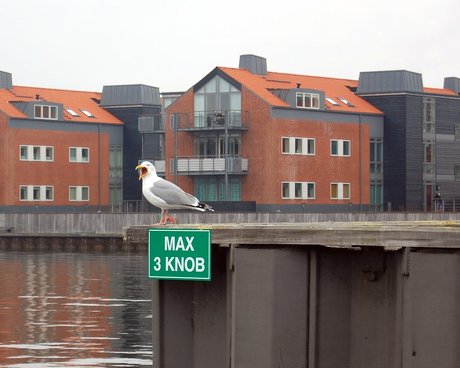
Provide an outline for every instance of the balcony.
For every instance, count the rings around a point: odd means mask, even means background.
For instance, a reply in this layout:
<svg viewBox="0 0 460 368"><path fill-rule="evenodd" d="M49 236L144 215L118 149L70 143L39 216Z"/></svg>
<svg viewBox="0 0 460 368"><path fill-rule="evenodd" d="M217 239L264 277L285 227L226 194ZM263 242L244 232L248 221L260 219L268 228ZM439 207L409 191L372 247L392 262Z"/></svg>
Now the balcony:
<svg viewBox="0 0 460 368"><path fill-rule="evenodd" d="M176 126L179 131L215 130L248 130L248 117L249 115L247 111L244 112L240 110L227 110L225 111L217 111L211 112L199 111L195 111L193 118L186 114L179 113L171 115L171 130Z"/></svg>
<svg viewBox="0 0 460 368"><path fill-rule="evenodd" d="M177 172L181 175L224 175L226 171L225 164L225 158L177 158ZM227 173L233 175L240 175L247 174L248 168L248 159L240 157L227 157Z"/></svg>

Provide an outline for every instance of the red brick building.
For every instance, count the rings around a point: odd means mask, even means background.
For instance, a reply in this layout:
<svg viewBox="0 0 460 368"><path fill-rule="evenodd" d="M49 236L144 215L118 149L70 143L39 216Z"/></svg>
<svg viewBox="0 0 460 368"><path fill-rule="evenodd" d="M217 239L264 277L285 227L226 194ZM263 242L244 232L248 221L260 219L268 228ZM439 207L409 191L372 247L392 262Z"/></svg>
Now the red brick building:
<svg viewBox="0 0 460 368"><path fill-rule="evenodd" d="M4 211L30 211L38 207L42 210L57 211L74 211L101 208L121 200L121 160L123 141L123 123L98 105L102 95L98 93L28 87L13 86L10 73L0 72L0 150L2 159L0 163L0 208Z"/></svg>
<svg viewBox="0 0 460 368"><path fill-rule="evenodd" d="M266 71L266 59L251 55L242 55L239 68L217 67L191 88L167 108L167 122L165 131L166 163L166 177L204 201L254 201L258 210L322 211L348 208L361 209L382 205L375 198L381 198L382 173L369 167L381 164L381 155L374 155L383 138L383 113L355 93L357 81L333 78L325 78Z"/></svg>

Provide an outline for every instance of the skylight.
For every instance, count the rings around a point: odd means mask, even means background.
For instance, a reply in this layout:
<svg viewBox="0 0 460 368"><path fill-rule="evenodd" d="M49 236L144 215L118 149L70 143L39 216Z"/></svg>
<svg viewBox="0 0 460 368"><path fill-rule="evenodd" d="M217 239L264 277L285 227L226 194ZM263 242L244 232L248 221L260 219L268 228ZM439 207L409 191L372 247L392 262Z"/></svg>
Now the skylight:
<svg viewBox="0 0 460 368"><path fill-rule="evenodd" d="M341 97L338 97L338 99L346 105L350 107L356 107L346 99Z"/></svg>
<svg viewBox="0 0 460 368"><path fill-rule="evenodd" d="M335 106L338 106L339 105L336 101L331 98L327 97L325 97L326 101L327 101L331 104Z"/></svg>
<svg viewBox="0 0 460 368"><path fill-rule="evenodd" d="M73 110L69 108L64 109L71 115L75 117L76 117L80 116Z"/></svg>
<svg viewBox="0 0 460 368"><path fill-rule="evenodd" d="M86 110L82 109L79 110L84 113L87 117L94 117L94 115L90 112Z"/></svg>

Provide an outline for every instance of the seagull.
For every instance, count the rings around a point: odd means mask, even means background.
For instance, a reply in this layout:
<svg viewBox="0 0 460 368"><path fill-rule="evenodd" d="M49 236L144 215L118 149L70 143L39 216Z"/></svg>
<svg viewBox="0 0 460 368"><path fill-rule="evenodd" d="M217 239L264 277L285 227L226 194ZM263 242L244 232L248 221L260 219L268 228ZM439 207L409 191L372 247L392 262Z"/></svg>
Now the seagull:
<svg viewBox="0 0 460 368"><path fill-rule="evenodd" d="M144 161L135 168L139 174L139 180L142 180L142 192L145 198L153 205L161 209L161 216L160 225L164 225L168 222L175 223L174 218L168 215L168 209L194 209L202 212L209 211L214 211L211 206L201 202L194 196L184 191L179 187L173 183L166 180L158 176L154 165L148 161Z"/></svg>

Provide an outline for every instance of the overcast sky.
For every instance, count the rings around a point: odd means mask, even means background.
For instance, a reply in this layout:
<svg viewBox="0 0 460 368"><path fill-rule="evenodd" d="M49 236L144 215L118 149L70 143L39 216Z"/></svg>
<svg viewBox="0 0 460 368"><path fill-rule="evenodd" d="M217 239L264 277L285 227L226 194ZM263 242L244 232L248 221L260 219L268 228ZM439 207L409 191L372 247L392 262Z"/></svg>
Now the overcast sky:
<svg viewBox="0 0 460 368"><path fill-rule="evenodd" d="M358 79L360 71L405 69L423 74L424 87L442 87L444 77L460 76L460 0L387 0L383 1L363 0L286 0L282 1L234 0L224 2L216 0L0 0L0 70L12 73L14 85L97 91L101 91L103 85L142 83L159 87L161 92L185 91L217 66L238 67L240 54L255 54L266 58L269 71L342 78Z"/></svg>

